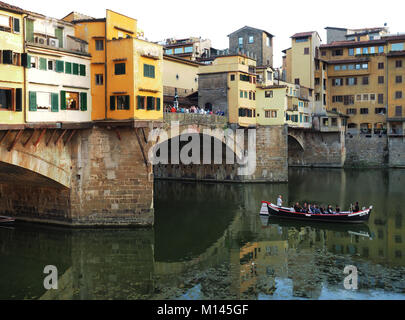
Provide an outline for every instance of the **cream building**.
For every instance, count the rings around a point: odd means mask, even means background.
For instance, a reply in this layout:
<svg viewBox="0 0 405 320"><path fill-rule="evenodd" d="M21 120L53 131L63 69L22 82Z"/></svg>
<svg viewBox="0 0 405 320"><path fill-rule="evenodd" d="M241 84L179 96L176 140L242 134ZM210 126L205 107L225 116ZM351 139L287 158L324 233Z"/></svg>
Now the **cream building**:
<svg viewBox="0 0 405 320"><path fill-rule="evenodd" d="M47 17L31 12L26 19L26 50L27 54L26 87L28 106L26 113L26 121L39 123L56 122L91 122L91 100L90 58L87 42L75 37L74 25L68 22Z"/></svg>

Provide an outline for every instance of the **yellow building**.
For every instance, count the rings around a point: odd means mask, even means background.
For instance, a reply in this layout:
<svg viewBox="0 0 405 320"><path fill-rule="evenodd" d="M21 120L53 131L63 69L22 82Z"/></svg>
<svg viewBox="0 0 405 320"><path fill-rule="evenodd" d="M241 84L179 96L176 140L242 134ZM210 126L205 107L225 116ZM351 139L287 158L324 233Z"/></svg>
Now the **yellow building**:
<svg viewBox="0 0 405 320"><path fill-rule="evenodd" d="M348 125L348 132L355 134L359 133L368 134L378 134L386 132L387 95L387 87L388 81L386 73L387 69L386 54L386 41L382 39L368 41L334 42L320 47L321 53L321 57L327 64L326 68L328 77L327 85L328 97L327 105L329 110L339 112L349 116Z"/></svg>
<svg viewBox="0 0 405 320"><path fill-rule="evenodd" d="M198 88L198 77L199 67L204 64L169 55L163 55L163 84L164 104L173 107L176 95L178 98L179 106L189 103L191 106L194 102L187 98L192 94L197 94Z"/></svg>
<svg viewBox="0 0 405 320"><path fill-rule="evenodd" d="M24 110L25 102L24 93L25 89L24 82L24 69L23 65L27 63L27 59L24 53L24 32L23 23L25 14L23 10L17 7L0 2L0 125L7 125L24 124Z"/></svg>
<svg viewBox="0 0 405 320"><path fill-rule="evenodd" d="M86 40L89 44L89 51L92 56L91 72L92 82L93 111L92 120L161 120L163 116L163 84L162 80L163 50L160 45L138 39L137 20L107 9L105 19L96 19L73 12L63 19L75 23L76 27L76 37Z"/></svg>
<svg viewBox="0 0 405 320"><path fill-rule="evenodd" d="M405 35L400 36L393 36L384 38L387 42L387 70L388 94L387 101L388 133L391 135L403 135L405 131L405 91L404 87L405 79Z"/></svg>
<svg viewBox="0 0 405 320"><path fill-rule="evenodd" d="M201 66L199 73L199 107L208 110L225 112L225 114L228 118L229 123L238 125L243 127L256 126L256 61L244 55L229 55L227 56L220 56L215 59L211 65Z"/></svg>

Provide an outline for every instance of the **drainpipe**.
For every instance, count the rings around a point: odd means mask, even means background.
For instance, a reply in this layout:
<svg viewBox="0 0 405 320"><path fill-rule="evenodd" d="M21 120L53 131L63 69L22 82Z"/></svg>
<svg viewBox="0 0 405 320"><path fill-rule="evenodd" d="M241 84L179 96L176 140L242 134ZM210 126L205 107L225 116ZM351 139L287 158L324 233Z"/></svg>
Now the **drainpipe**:
<svg viewBox="0 0 405 320"><path fill-rule="evenodd" d="M27 67L24 67L23 78L23 93L24 97L23 101L21 101L23 107L24 119L24 124L28 123L27 122L27 85L26 78ZM25 29L26 15L23 16L22 25L23 23L22 29L23 53L28 53L26 52ZM27 64L31 62L27 60ZM23 102L24 100L24 104Z"/></svg>

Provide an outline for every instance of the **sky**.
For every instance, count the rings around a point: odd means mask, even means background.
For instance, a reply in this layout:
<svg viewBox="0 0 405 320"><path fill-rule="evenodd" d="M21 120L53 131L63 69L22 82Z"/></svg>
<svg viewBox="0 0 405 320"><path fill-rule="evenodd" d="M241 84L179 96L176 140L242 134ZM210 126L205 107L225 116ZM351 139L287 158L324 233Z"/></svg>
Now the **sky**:
<svg viewBox="0 0 405 320"><path fill-rule="evenodd" d="M228 35L246 25L265 30L274 35L274 67L280 67L282 62L282 55L281 51L291 46L291 36L297 32L318 31L323 42L326 43L326 32L324 28L328 26L348 28L380 27L387 23L391 33L405 32L404 16L405 2L394 0L377 1L373 0L337 0L333 1L307 0L276 0L202 0L198 1L188 0L96 0L71 0L67 1L49 0L1 0L10 4L55 18L62 18L72 11L76 11L97 18L105 18L105 10L109 9L137 19L139 28L143 30L148 41L161 41L168 38L186 38L192 36L200 37L211 40L213 48L224 49L228 47Z"/></svg>

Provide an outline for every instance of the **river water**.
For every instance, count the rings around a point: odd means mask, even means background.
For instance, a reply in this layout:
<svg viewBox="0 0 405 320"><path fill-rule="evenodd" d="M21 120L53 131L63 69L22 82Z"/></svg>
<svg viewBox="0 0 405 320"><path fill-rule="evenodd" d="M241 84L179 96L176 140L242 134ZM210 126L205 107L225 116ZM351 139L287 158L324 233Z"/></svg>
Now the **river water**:
<svg viewBox="0 0 405 320"><path fill-rule="evenodd" d="M0 299L274 299L405 299L405 213L403 207L405 192L405 170L290 169L288 184L209 184L160 181L155 182L155 227L150 229L75 230L17 223L13 228L0 227ZM273 221L259 215L261 199L275 202L278 194L282 194L286 203L314 201L347 209L350 204L359 201L361 206L373 205L375 209L368 223L363 225L347 225L336 227L332 225ZM55 265L58 271L58 290L45 290L43 284L45 276L43 272L45 265ZM346 290L344 286L345 267L352 265L358 269L358 290Z"/></svg>

